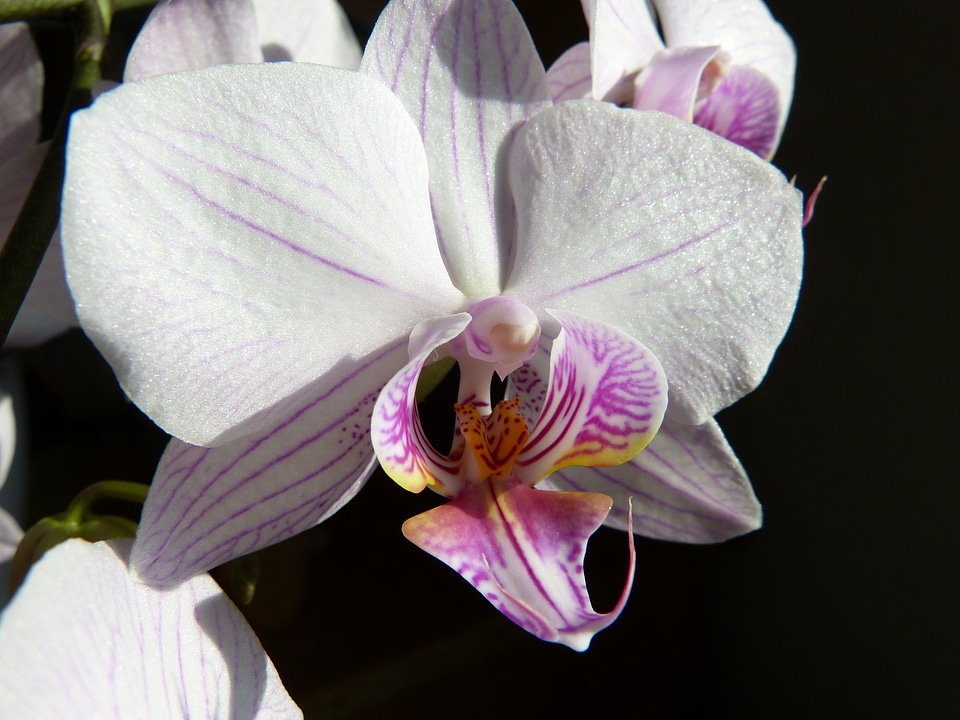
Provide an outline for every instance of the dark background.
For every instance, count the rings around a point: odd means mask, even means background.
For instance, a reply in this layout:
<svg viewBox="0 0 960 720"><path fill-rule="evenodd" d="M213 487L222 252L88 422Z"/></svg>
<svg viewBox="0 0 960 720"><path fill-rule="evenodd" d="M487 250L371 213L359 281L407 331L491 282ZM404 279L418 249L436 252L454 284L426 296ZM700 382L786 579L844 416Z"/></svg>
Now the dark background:
<svg viewBox="0 0 960 720"><path fill-rule="evenodd" d="M585 655L539 642L500 617L471 587L399 535L403 520L435 504L435 497L410 495L380 474L334 519L262 555L262 580L248 615L291 692L310 718L470 718L573 715L666 718L959 717L957 515L960 499L954 456L957 443L957 230L957 45L960 5L929 1L912 10L894 3L769 0L771 11L795 38L799 59L793 108L775 163L809 193L823 173L830 177L807 231L804 287L793 325L760 389L719 416L766 509L761 531L716 547L684 546L638 539L638 571L632 598L618 623L596 637ZM59 511L76 488L107 476L148 482L164 440L113 388L109 373L77 330L40 348L6 357L4 372L20 374L25 389L18 410L29 438L30 469L33 516ZM587 33L577 0L518 1L546 64ZM625 571L626 543L622 533L603 530L592 540L587 570L598 610L612 607ZM360 33L370 30L382 2L343 0ZM134 13L116 25L134 29L142 18Z"/></svg>

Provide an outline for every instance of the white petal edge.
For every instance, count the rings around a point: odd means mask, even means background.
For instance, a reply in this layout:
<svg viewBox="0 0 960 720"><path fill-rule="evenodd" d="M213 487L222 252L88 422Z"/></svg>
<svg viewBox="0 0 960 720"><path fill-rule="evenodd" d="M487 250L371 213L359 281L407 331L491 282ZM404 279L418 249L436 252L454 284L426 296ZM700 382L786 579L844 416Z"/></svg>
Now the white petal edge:
<svg viewBox="0 0 960 720"><path fill-rule="evenodd" d="M255 8L259 39L265 62L288 60L328 65L356 70L360 64L362 51L343 9L335 0L252 0Z"/></svg>
<svg viewBox="0 0 960 720"><path fill-rule="evenodd" d="M299 718L303 716L284 689L274 667L244 618L209 576L201 575L165 592L137 583L127 569L128 540L91 544L81 540L69 540L51 550L33 567L0 621L0 715L9 720L52 718L63 720L154 718L253 718L263 720Z"/></svg>
<svg viewBox="0 0 960 720"><path fill-rule="evenodd" d="M664 366L671 391L667 417L689 424L700 424L756 386L762 379L792 317L798 294L802 267L801 196L771 164L709 132L661 113L621 110L607 103L570 101L536 115L519 134L511 158L512 185L520 219L517 262L506 292L532 307L570 310L611 324L649 347Z"/></svg>
<svg viewBox="0 0 960 720"><path fill-rule="evenodd" d="M112 365L125 391L151 418L172 435L192 444L215 445L255 433L275 419L270 410L347 357L358 358L404 335L423 317L447 314L463 305L463 296L451 286L436 247L427 194L427 171L421 141L405 110L383 86L357 73L302 62L216 67L125 84L73 116L61 227L68 281L84 329Z"/></svg>

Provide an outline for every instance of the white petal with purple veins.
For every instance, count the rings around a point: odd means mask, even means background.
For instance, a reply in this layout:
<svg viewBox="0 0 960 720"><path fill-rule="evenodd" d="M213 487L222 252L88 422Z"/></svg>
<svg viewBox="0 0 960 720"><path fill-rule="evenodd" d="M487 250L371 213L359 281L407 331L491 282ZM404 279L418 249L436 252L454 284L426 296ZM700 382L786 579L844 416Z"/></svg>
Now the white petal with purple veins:
<svg viewBox="0 0 960 720"><path fill-rule="evenodd" d="M376 467L369 439L371 413L379 391L407 358L406 343L402 339L358 361L348 359L283 405L280 420L261 433L214 448L199 448L173 439L163 455L144 507L131 563L142 579L150 583L171 584L295 535L326 519L353 497Z"/></svg>
<svg viewBox="0 0 960 720"><path fill-rule="evenodd" d="M587 99L592 98L592 83L590 49L589 43L583 42L571 47L559 57L547 71L547 77L551 95L555 102L573 99Z"/></svg>
<svg viewBox="0 0 960 720"><path fill-rule="evenodd" d="M801 196L771 164L707 131L663 114L621 110L605 102L565 102L532 118L518 136L511 158L512 183L520 220L517 263L506 292L533 307L571 310L612 324L649 347L663 365L671 390L667 416L688 423L701 423L759 384L792 317L799 288L802 263Z"/></svg>
<svg viewBox="0 0 960 720"><path fill-rule="evenodd" d="M8 720L55 718L59 720L208 719L292 720L303 716L282 685L272 663L241 614L208 575L199 576L175 588L161 591L136 582L127 567L128 540L91 544L81 540L70 540L52 549L33 567L0 621L0 715Z"/></svg>
<svg viewBox="0 0 960 720"><path fill-rule="evenodd" d="M506 0L402 0L388 4L374 29L364 54L361 71L382 80L401 100L422 134L429 162L431 199L441 253L455 285L471 298L498 295L503 281L502 272L512 264L515 219L505 169L510 138L528 117L551 103L546 76L531 38L514 5Z"/></svg>
<svg viewBox="0 0 960 720"><path fill-rule="evenodd" d="M463 296L451 286L437 249L428 200L426 163L417 130L394 96L378 83L356 73L302 62L216 67L125 84L73 117L62 221L64 256L70 285L84 329L111 364L125 390L146 413L173 436L198 445L220 444L254 433L276 419L270 408L322 376L345 357L361 358L408 333L421 318L448 314L463 305Z"/></svg>
<svg viewBox="0 0 960 720"><path fill-rule="evenodd" d="M263 50L264 60L268 62L288 60L321 64L352 69L359 67L361 56L361 49L344 12L336 0L253 0L256 16L260 44Z"/></svg>
<svg viewBox="0 0 960 720"><path fill-rule="evenodd" d="M258 38L256 18L251 0L163 0L154 8L137 37L128 55L124 71L124 82L131 82L158 75L228 63L258 63L264 61Z"/></svg>
<svg viewBox="0 0 960 720"><path fill-rule="evenodd" d="M593 79L593 98L620 101L619 96L632 81L632 77L648 63L654 55L664 47L657 31L655 20L644 0L597 0L591 25L590 40L592 51Z"/></svg>

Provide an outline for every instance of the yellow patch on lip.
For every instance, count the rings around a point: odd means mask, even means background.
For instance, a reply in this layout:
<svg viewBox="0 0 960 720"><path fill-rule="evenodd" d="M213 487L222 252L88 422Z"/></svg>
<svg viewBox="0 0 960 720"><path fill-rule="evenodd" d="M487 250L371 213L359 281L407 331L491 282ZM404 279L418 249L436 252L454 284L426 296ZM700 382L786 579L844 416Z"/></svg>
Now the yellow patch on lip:
<svg viewBox="0 0 960 720"><path fill-rule="evenodd" d="M492 478L503 478L509 475L517 458L529 439L529 431L526 421L519 411L520 401L518 396L511 400L499 402L492 413L484 418L473 404L455 404L460 433L463 437L465 446L475 461L471 481L478 482Z"/></svg>

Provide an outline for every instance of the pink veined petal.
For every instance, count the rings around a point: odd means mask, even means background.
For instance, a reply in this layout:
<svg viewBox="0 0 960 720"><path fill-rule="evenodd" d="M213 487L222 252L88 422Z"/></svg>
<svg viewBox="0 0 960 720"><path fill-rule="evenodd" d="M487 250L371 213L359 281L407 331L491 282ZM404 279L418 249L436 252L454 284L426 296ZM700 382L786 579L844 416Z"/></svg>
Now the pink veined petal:
<svg viewBox="0 0 960 720"><path fill-rule="evenodd" d="M792 100L796 62L796 52L792 39L774 18L762 0L655 0L666 43L670 47L718 45L731 56L731 65L751 67L766 76L777 89L780 112L774 147L779 141Z"/></svg>
<svg viewBox="0 0 960 720"><path fill-rule="evenodd" d="M332 515L358 492L376 466L370 444L370 418L379 390L406 360L405 340L399 340L358 361L347 360L283 405L282 418L259 434L215 448L199 448L173 439L162 457L145 504L132 557L132 565L145 582L167 585L185 580L195 574L298 534Z"/></svg>
<svg viewBox="0 0 960 720"><path fill-rule="evenodd" d="M532 118L518 136L511 157L514 195L520 220L517 263L506 292L534 308L552 307L598 318L643 341L662 363L671 390L667 416L688 424L700 424L760 383L792 317L799 289L802 264L801 196L771 164L707 131L664 114L621 110L605 102L565 102Z"/></svg>
<svg viewBox="0 0 960 720"><path fill-rule="evenodd" d="M590 34L593 74L593 98L619 102L624 92L628 92L635 74L646 66L655 54L664 47L657 31L655 18L644 0L596 0Z"/></svg>
<svg viewBox="0 0 960 720"><path fill-rule="evenodd" d="M708 47L668 49L657 53L637 78L637 86L634 97L633 108L639 110L656 110L667 113L690 123L693 119L694 105L697 100L703 74L708 64L715 59L720 51L718 46Z"/></svg>
<svg viewBox="0 0 960 720"><path fill-rule="evenodd" d="M138 81L153 76L229 63L260 63L264 59L259 45L255 13L251 0L162 0L152 11L136 39L128 55L124 71L124 82Z"/></svg>
<svg viewBox="0 0 960 720"><path fill-rule="evenodd" d="M525 120L551 103L545 71L522 18L510 0L399 0L388 5L380 17L365 50L361 71L384 82L401 100L422 133L429 164L431 201L441 253L454 285L471 298L499 295L506 270L512 265L515 218L503 165L513 136Z"/></svg>
<svg viewBox="0 0 960 720"><path fill-rule="evenodd" d="M693 119L696 124L754 152L763 159L770 160L776 147L782 116L776 89L772 82L759 71L749 67L734 66L718 86L697 109Z"/></svg>
<svg viewBox="0 0 960 720"><path fill-rule="evenodd" d="M530 438L518 457L513 470L516 477L531 486L554 471L573 465L610 466L623 463L640 453L655 436L667 407L667 381L657 358L639 342L607 325L569 312L551 312L562 327L550 351L550 375L539 416L530 431Z"/></svg>
<svg viewBox="0 0 960 720"><path fill-rule="evenodd" d="M38 53L26 23L0 24L0 167L27 148L37 142L40 134L40 119L43 85L43 70ZM1 238L7 237L5 231Z"/></svg>
<svg viewBox="0 0 960 720"><path fill-rule="evenodd" d="M590 602L582 567L588 540L610 510L610 498L594 493L558 493L532 489L514 480L493 480L466 487L456 499L406 521L402 530L408 539L455 570L510 620L542 640L561 643L579 651L586 650L593 635L613 623L624 607L632 585L635 557L631 534L630 539L630 566L625 587L617 606L608 613L596 613Z"/></svg>
<svg viewBox="0 0 960 720"><path fill-rule="evenodd" d="M463 306L464 298L450 283L437 249L429 207L426 162L418 133L403 108L381 84L354 72L304 63L219 66L124 84L73 116L61 227L68 280L84 329L112 365L124 389L150 417L173 436L195 445L216 445L254 434L278 418L270 410L348 358L361 358L408 333L421 318L448 314Z"/></svg>
<svg viewBox="0 0 960 720"><path fill-rule="evenodd" d="M461 314L429 320L419 324L411 336L410 349L410 360L384 387L376 401L371 422L371 439L375 453L385 472L396 482L409 491L419 492L429 485L437 491L450 497L460 490L459 463L451 463L431 446L422 429L416 404L416 387L422 368L431 358L435 359L436 349L458 336L470 322L470 314Z"/></svg>
<svg viewBox="0 0 960 720"><path fill-rule="evenodd" d="M556 102L574 99L592 99L592 84L590 50L589 43L583 42L573 46L561 55L547 71L547 78L552 98Z"/></svg>
<svg viewBox="0 0 960 720"><path fill-rule="evenodd" d="M345 14L336 0L253 0L260 42L265 62L288 60L321 64L352 69L358 68L361 60L361 49Z"/></svg>
<svg viewBox="0 0 960 720"><path fill-rule="evenodd" d="M50 550L32 569L0 620L0 715L7 720L57 718L62 720L154 718L289 720L303 716L284 688L275 668L241 614L208 575L198 576L181 585L161 591L137 582L127 568L128 541L88 543L74 538Z"/></svg>
<svg viewBox="0 0 960 720"><path fill-rule="evenodd" d="M604 524L626 530L629 519L626 509L626 499L633 497L633 525L635 533L656 539L700 544L720 542L758 529L762 522L762 511L745 471L715 421L711 419L697 427L666 421L645 451L626 464L612 468L577 467L564 469L549 478L550 486L560 490L601 492L614 497L614 509Z"/></svg>

